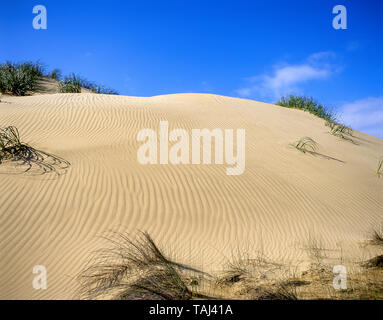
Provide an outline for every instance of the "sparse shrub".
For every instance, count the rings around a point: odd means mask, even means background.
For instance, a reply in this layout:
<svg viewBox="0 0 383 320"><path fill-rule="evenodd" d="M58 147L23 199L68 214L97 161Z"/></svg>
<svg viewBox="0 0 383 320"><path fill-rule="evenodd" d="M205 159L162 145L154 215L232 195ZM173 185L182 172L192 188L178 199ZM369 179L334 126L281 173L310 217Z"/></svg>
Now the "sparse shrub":
<svg viewBox="0 0 383 320"><path fill-rule="evenodd" d="M282 97L276 104L283 107L301 109L309 112L319 117L330 121L334 121L336 117L335 117L334 113L322 105L316 102L312 97L300 96L295 96L291 95L286 97Z"/></svg>
<svg viewBox="0 0 383 320"><path fill-rule="evenodd" d="M81 93L81 78L73 73L71 75L66 77L63 82L62 80L59 85L59 91L62 93Z"/></svg>
<svg viewBox="0 0 383 320"><path fill-rule="evenodd" d="M8 93L16 95L21 96L25 95L28 91L34 90L36 86L38 77L36 73L33 69L30 63L20 64L6 62L0 66L0 92L4 93Z"/></svg>

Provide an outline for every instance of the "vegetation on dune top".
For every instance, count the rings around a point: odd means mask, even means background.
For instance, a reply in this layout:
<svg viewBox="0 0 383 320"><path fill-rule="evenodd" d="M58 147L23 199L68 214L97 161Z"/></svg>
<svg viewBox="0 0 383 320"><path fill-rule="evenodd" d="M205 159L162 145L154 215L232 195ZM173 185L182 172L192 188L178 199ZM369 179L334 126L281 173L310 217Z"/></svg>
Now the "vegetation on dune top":
<svg viewBox="0 0 383 320"><path fill-rule="evenodd" d="M64 80L59 82L59 91L62 93L81 93L81 81L80 77L74 74L70 74L72 75L65 77L65 79Z"/></svg>
<svg viewBox="0 0 383 320"><path fill-rule="evenodd" d="M322 119L326 120L325 125L330 128L330 134L338 137L345 140L355 143L351 137L353 136L353 130L349 127L339 122L334 112L328 108L317 102L311 97L303 96L296 96L290 95L282 98L275 104L277 105L289 108L300 109L308 112Z"/></svg>
<svg viewBox="0 0 383 320"><path fill-rule="evenodd" d="M0 93L7 93L16 95L21 96L25 95L29 91L33 91L36 87L39 74L39 66L36 66L31 63L27 63L19 64L10 62L6 62L0 65Z"/></svg>
<svg viewBox="0 0 383 320"><path fill-rule="evenodd" d="M116 90L111 89L99 84L88 81L81 77L73 73L67 76L63 79L62 72L56 68L50 72L46 72L45 66L40 62L32 62L14 63L8 61L0 65L0 93L13 94L11 95L23 96L32 92L37 91L38 81L45 77L53 79L59 82L59 92L64 93L80 93L82 88L87 89L94 93L103 94L119 94Z"/></svg>
<svg viewBox="0 0 383 320"><path fill-rule="evenodd" d="M329 121L336 121L336 117L333 111L330 110L324 106L315 101L312 97L300 96L295 96L291 95L286 97L282 97L276 104L277 105L289 108L293 108L300 109L307 111L319 117Z"/></svg>

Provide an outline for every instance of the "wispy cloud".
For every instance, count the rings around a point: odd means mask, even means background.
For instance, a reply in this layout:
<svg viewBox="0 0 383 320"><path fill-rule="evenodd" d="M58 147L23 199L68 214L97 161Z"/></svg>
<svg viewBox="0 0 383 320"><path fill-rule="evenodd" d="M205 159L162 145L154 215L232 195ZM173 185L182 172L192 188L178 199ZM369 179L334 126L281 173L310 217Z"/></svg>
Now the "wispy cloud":
<svg viewBox="0 0 383 320"><path fill-rule="evenodd" d="M297 94L302 93L301 85L310 81L325 79L329 77L339 69L330 64L330 60L335 59L335 54L331 52L321 52L310 55L303 63L297 64L286 64L275 66L270 74L264 74L251 77L246 79L246 85L236 90L237 94L242 97L260 97L274 100L279 98L283 95L290 94Z"/></svg>
<svg viewBox="0 0 383 320"><path fill-rule="evenodd" d="M369 97L345 104L341 107L340 112L341 120L346 124L353 128L381 138L383 138L383 97Z"/></svg>

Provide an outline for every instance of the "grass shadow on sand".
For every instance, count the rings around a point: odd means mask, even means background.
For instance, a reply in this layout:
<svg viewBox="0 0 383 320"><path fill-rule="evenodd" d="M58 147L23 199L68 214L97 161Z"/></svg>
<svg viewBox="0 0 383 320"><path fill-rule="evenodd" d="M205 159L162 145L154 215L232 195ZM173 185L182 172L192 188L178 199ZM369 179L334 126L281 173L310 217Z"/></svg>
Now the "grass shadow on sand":
<svg viewBox="0 0 383 320"><path fill-rule="evenodd" d="M0 128L0 165L6 169L6 172L2 172L0 173L13 174L17 174L28 173L36 175L42 175L50 173L57 175L61 175L70 166L70 162L52 154L36 149L20 141L19 133L17 128L12 126L4 128ZM13 173L10 169L16 169Z"/></svg>
<svg viewBox="0 0 383 320"><path fill-rule="evenodd" d="M294 143L290 144L292 146L301 152L311 154L311 155L320 157L324 159L337 161L343 163L345 163L345 161L336 158L317 152L318 147L318 143L311 138L309 137L302 137L302 138Z"/></svg>

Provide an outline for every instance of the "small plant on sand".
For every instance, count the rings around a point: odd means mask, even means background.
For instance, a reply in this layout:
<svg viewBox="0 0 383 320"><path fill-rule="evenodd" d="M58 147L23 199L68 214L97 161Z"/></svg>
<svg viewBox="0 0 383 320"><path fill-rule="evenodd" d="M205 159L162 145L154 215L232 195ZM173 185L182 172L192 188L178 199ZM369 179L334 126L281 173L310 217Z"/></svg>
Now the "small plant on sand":
<svg viewBox="0 0 383 320"><path fill-rule="evenodd" d="M64 81L61 81L59 85L59 91L62 93L81 93L81 85L82 87L81 79L80 77L72 73L70 76L65 77Z"/></svg>
<svg viewBox="0 0 383 320"><path fill-rule="evenodd" d="M6 62L0 66L0 93L8 93L16 95L21 96L25 95L28 91L32 91L36 88L38 76L37 77L37 72L34 68L30 63L20 64Z"/></svg>
<svg viewBox="0 0 383 320"><path fill-rule="evenodd" d="M187 285L182 275L181 270L187 269L192 271L192 269L170 260L162 252L156 245L151 237L146 233L140 233L133 241L128 235L122 234L115 234L115 237L107 239L113 244L110 248L96 252L90 262L90 266L80 273L78 277L80 284L79 294L84 297L93 299L98 297L102 298L108 296L114 299L128 299L132 300L141 299L146 299L187 300L192 298L193 294Z"/></svg>
<svg viewBox="0 0 383 320"><path fill-rule="evenodd" d="M379 160L377 169L376 173L378 177L381 177L383 174L383 158Z"/></svg>
<svg viewBox="0 0 383 320"><path fill-rule="evenodd" d="M308 152L311 153L315 152L317 150L318 144L312 138L308 137L304 137L291 145L293 146L298 150L304 153Z"/></svg>
<svg viewBox="0 0 383 320"><path fill-rule="evenodd" d="M42 151L35 149L27 144L21 142L18 130L15 126L10 126L5 128L0 128L0 164L7 162L15 162L20 167L25 167L24 173L30 170L34 167L38 169L37 172L41 174L52 172L59 174L58 169L65 169L69 167L70 163L60 158Z"/></svg>
<svg viewBox="0 0 383 320"><path fill-rule="evenodd" d="M353 141L349 136L352 136L353 132L354 131L350 128L342 124L338 123L334 121L326 121L326 127L327 125L330 129L330 134L334 135L346 140Z"/></svg>
<svg viewBox="0 0 383 320"><path fill-rule="evenodd" d="M336 119L334 113L327 108L315 101L312 97L300 96L295 96L291 95L286 97L282 97L276 104L277 105L289 108L294 108L303 110L315 115L326 120L332 121Z"/></svg>

